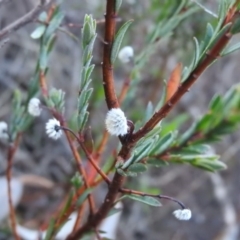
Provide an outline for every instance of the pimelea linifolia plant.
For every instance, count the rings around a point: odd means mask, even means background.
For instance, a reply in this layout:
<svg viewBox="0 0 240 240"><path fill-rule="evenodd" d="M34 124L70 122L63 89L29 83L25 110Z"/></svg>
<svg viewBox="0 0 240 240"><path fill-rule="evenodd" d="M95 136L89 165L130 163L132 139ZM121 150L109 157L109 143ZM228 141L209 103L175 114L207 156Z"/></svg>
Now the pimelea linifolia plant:
<svg viewBox="0 0 240 240"><path fill-rule="evenodd" d="M182 134L177 131L181 124L179 117L175 118L175 128L166 132L170 123L164 120L182 97L199 78L202 73L214 62L238 49L240 45L231 45L230 41L233 36L240 31L240 19L239 15L240 1L236 0L219 1L219 9L217 14L211 12L205 8L203 10L210 14L215 20L214 24L207 23L205 36L199 40L194 38L195 49L192 60L188 66L183 67L181 63L177 64L164 85L161 98L156 106L149 104L145 111L145 120L139 119L138 124L134 123L125 112L128 104L122 105L123 100L129 103L135 94L134 90L141 78L138 74L141 70L160 40L176 29L180 22L199 10L201 6L193 1L173 1L171 6L174 11L166 13L159 21L149 35L146 46L141 52L137 53L133 50L135 46L122 46L122 42L130 27L134 27L134 20L119 23L120 27L116 29L117 17L122 4L122 0L107 0L105 17L104 21L105 33L102 42L103 54L102 59L102 86L107 108L104 131L104 122L98 122L103 129L101 142L90 150L86 145L87 140L84 133L88 127L88 121L92 115L88 108L91 102L94 85L91 78L94 72L93 51L97 36L97 22L93 16L86 14L82 26L80 44L82 50L81 63L81 76L79 76L79 94L76 100L77 108L71 119L71 126L65 116L65 97L64 89L49 88L47 80L48 64L48 59L53 49L58 31L62 30L61 25L64 19L64 14L56 4L51 5L51 1L40 1L38 10L34 9L33 14L20 24L16 22L13 29L18 29L30 21L37 21L38 25L31 35L32 39L39 39L40 49L35 72L30 83L27 96L23 98L20 91L15 90L11 116L8 123L0 121L0 138L9 141L7 174L11 224L15 238L19 239L16 227L15 213L11 201L11 188L10 183L13 158L22 136L30 124L34 124L36 119L45 111L51 114L51 118L46 122L45 131L48 137L57 141L61 138L66 138L76 162L76 173L71 180L73 189L69 190L69 196L62 211L54 215L48 227L45 239L53 239L56 234L73 211L78 211L77 223L67 239L72 240L80 239L91 231L99 238L98 227L117 202L127 198L157 207L161 206L160 199L166 199L174 202L178 205L173 214L178 220L190 220L192 215L191 206L187 207L179 200L169 196L124 188L124 183L128 182L128 177L137 177L151 166L162 166L168 164L188 164L206 171L214 172L226 168L225 164L219 160L219 156L212 152L208 144L213 141L219 140L225 135L234 131L238 125L240 117L240 85L233 86L224 96L217 95L213 97L205 114L197 120ZM132 70L123 85L121 93L118 97L115 90L114 67L117 59L121 65L131 64ZM97 209L93 195L94 190L102 181L108 186L103 203ZM118 152L115 156L103 157L104 150L108 145L108 139L119 138L120 149L110 149ZM50 4L48 11L44 11L35 19L44 4ZM4 37L12 31L8 29L0 31L0 38ZM159 4L159 8L164 9L168 3ZM83 154L84 158L79 155L78 147ZM89 214L84 219L81 214ZM82 165L83 161L87 161L87 165Z"/></svg>

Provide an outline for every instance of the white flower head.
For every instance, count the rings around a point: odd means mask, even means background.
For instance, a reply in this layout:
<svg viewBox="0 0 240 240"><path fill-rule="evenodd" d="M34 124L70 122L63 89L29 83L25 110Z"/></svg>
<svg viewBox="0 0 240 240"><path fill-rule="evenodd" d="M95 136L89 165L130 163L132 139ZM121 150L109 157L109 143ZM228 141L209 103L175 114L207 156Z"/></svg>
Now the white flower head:
<svg viewBox="0 0 240 240"><path fill-rule="evenodd" d="M180 210L175 210L173 213L173 214L177 219L182 220L188 221L192 216L191 210L189 209L178 209Z"/></svg>
<svg viewBox="0 0 240 240"><path fill-rule="evenodd" d="M50 119L46 124L46 132L49 137L55 140L59 139L61 137L62 133L62 131L60 127L60 123L57 119L53 118L54 119Z"/></svg>
<svg viewBox="0 0 240 240"><path fill-rule="evenodd" d="M126 46L122 48L119 52L118 57L122 63L126 63L130 62L134 55L134 51L132 47L130 46Z"/></svg>
<svg viewBox="0 0 240 240"><path fill-rule="evenodd" d="M0 121L0 139L5 139L6 141L9 137L8 132L8 126L6 122L2 121Z"/></svg>
<svg viewBox="0 0 240 240"><path fill-rule="evenodd" d="M114 108L110 110L109 110L106 116L105 122L107 131L112 135L119 136L119 135L122 136L126 135L128 131L128 127L127 120L123 111L119 108Z"/></svg>
<svg viewBox="0 0 240 240"><path fill-rule="evenodd" d="M28 104L28 113L33 116L35 117L40 116L42 109L40 107L41 102L40 101L38 98L31 98Z"/></svg>

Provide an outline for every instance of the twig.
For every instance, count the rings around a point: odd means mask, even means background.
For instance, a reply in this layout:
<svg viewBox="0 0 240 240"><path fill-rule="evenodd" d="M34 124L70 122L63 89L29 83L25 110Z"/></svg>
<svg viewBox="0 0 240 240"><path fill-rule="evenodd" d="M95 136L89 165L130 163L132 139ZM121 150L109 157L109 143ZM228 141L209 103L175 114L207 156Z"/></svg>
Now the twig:
<svg viewBox="0 0 240 240"><path fill-rule="evenodd" d="M10 24L0 31L0 40L2 39L12 32L15 31L29 23L33 21L36 16L40 13L44 6L50 5L49 4L53 1L45 0L40 0L38 4L29 12L20 18L18 19L14 22Z"/></svg>
<svg viewBox="0 0 240 240"><path fill-rule="evenodd" d="M90 185L89 186L87 175L85 170L82 165L82 161L78 152L72 141L71 136L70 138L70 133L67 131L65 131L65 134L67 138L68 142L74 157L77 163L78 170L83 178L84 181L85 189L89 189ZM91 216L94 212L94 205L95 205L91 194L89 194L88 197L89 204ZM60 123L61 121L61 125L63 128L67 128L64 120L61 115Z"/></svg>
<svg viewBox="0 0 240 240"><path fill-rule="evenodd" d="M91 230L94 230L101 222L107 215L107 214L110 210L111 209L114 202L117 197L119 191L118 190L120 186L122 186L124 179L125 178L117 173L115 173L115 175L109 187L109 190L105 198L104 202L99 209L94 215L91 219L90 219L79 229L68 237L67 240L76 240L81 238L83 234Z"/></svg>
<svg viewBox="0 0 240 240"><path fill-rule="evenodd" d="M176 92L166 103L160 110L154 113L154 114L148 122L141 128L135 133L132 136L130 141L134 143L135 142L136 142L145 135L153 129L159 121L166 117L166 116L172 109L175 105L181 98L197 80L207 67L216 60L223 49L227 44L233 35L230 33L231 27L233 25L230 24L228 31L220 38L212 48L206 55L204 59L196 68L190 75L185 82L181 84ZM224 23L225 25L231 22L234 15L233 13L232 15L232 9L230 9L225 19ZM230 14L232 18L229 17Z"/></svg>
<svg viewBox="0 0 240 240"><path fill-rule="evenodd" d="M11 173L13 161L14 156L16 151L19 144L21 134L18 134L13 144L11 145L10 146L8 150L7 169L6 173L7 181L8 197L8 201L10 212L11 228L12 226L13 233L16 240L20 240L16 230L16 219L15 212L12 201L11 181L11 177L12 173Z"/></svg>
<svg viewBox="0 0 240 240"><path fill-rule="evenodd" d="M85 202L79 207L78 211L77 215L78 213L77 218L72 232L75 232L78 228L80 226L80 222L82 219L82 217L84 213L84 207L86 202Z"/></svg>
<svg viewBox="0 0 240 240"><path fill-rule="evenodd" d="M186 208L184 204L180 201L172 197L170 197L165 195L157 194L150 194L134 190L130 189L121 188L120 187L119 192L127 194L130 194L142 196L145 197L143 196L148 196L156 198L169 200L175 202L183 209L185 209Z"/></svg>
<svg viewBox="0 0 240 240"><path fill-rule="evenodd" d="M130 83L130 79L128 76L124 81L119 97L118 98L120 106L123 101L129 89Z"/></svg>
<svg viewBox="0 0 240 240"><path fill-rule="evenodd" d="M133 135L128 138L128 140L123 143L122 148L118 155L121 159L126 160L129 156L132 148L140 138L141 138L153 128L160 120L166 116L173 107L179 100L188 90L191 85L197 80L200 75L218 56L218 55L228 42L231 36L230 31L229 31L223 36L222 36L202 62L199 65L190 75L186 81L181 85L177 91L163 107L153 115L153 117L137 132ZM113 19L115 16L114 8L115 4L115 0L108 0L107 5L106 24L105 41L110 44L104 46L104 55L103 74L105 95L107 102L108 108L118 107L118 104L113 86L112 67L110 63L110 55L111 51L110 47L112 43L114 32L115 24ZM70 240L76 240L82 237L83 234L91 230L94 230L101 222L113 205L114 202L118 195L118 192L124 182L125 178L116 172L110 185L109 186L109 190L105 198L104 202L96 213L79 229L74 233L70 235L67 239ZM173 200L167 196L162 196L166 199ZM229 11L226 18L228 18L231 13Z"/></svg>
<svg viewBox="0 0 240 240"><path fill-rule="evenodd" d="M107 176L98 166L95 162L93 158L90 153L89 153L82 140L70 129L64 126L59 127L64 130L65 130L65 133L69 132L70 133L74 136L79 144L83 150L87 158L90 162L94 168L104 180L108 185L109 185L111 181L110 180Z"/></svg>
<svg viewBox="0 0 240 240"><path fill-rule="evenodd" d="M105 19L105 33L104 42L108 44L104 44L103 61L102 69L103 77L103 84L105 95L106 101L108 108L109 109L114 108L118 108L119 106L118 100L115 91L114 83L113 68L110 58L111 54L112 45L114 40L115 30L116 20L115 22L116 17L115 6L115 0L108 0L107 3Z"/></svg>

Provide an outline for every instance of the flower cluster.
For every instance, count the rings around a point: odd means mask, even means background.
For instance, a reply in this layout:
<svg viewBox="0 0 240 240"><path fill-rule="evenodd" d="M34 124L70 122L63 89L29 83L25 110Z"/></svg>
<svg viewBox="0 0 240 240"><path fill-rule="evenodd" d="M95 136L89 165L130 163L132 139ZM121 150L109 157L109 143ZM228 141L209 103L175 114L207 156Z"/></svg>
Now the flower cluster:
<svg viewBox="0 0 240 240"><path fill-rule="evenodd" d="M123 63L127 63L130 62L134 55L134 51L132 47L130 46L126 46L122 48L119 52L118 56L119 60Z"/></svg>
<svg viewBox="0 0 240 240"><path fill-rule="evenodd" d="M57 119L53 118L54 119L51 119L47 122L45 127L47 135L51 138L55 140L59 139L61 137L62 133L62 132L61 128L60 123Z"/></svg>
<svg viewBox="0 0 240 240"><path fill-rule="evenodd" d="M38 98L34 98L30 99L30 100L28 104L28 113L33 116L35 117L40 116L42 109L40 107L41 102L40 101Z"/></svg>
<svg viewBox="0 0 240 240"><path fill-rule="evenodd" d="M173 213L173 214L177 219L187 221L191 218L192 214L190 209L177 209L179 210L175 210Z"/></svg>
<svg viewBox="0 0 240 240"><path fill-rule="evenodd" d="M9 138L8 131L8 126L6 122L2 121L0 123L0 139L8 140L7 139Z"/></svg>
<svg viewBox="0 0 240 240"><path fill-rule="evenodd" d="M127 134L128 130L127 120L123 111L119 108L114 108L110 110L109 110L106 116L105 122L107 131L112 135L119 136L123 136Z"/></svg>

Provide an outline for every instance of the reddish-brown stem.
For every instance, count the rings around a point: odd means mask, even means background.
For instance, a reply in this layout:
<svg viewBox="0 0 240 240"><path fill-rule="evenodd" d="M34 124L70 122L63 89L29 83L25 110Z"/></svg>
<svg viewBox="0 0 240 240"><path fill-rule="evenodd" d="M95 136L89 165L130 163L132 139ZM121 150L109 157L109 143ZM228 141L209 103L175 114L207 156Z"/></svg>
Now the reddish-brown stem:
<svg viewBox="0 0 240 240"><path fill-rule="evenodd" d="M206 54L205 58L196 68L190 75L185 82L181 84L176 92L166 103L160 110L154 113L154 114L148 122L141 128L137 132L132 135L131 142L136 142L145 135L153 129L159 121L166 117L166 116L172 109L175 105L196 81L199 77L210 64L215 61L218 57L220 53L229 41L232 35L231 36L230 29L230 25L229 27L229 31L223 36L219 39L219 40L210 51Z"/></svg>
<svg viewBox="0 0 240 240"><path fill-rule="evenodd" d="M105 45L104 43L103 62L102 68L103 76L103 85L108 109L114 108L118 108L119 106L118 100L115 92L114 83L113 70L113 66L111 62L111 55L112 45L114 40L115 30L116 20L115 22L116 17L115 6L115 0L107 0L106 14L105 17L105 35L104 39Z"/></svg>
<svg viewBox="0 0 240 240"><path fill-rule="evenodd" d="M41 69L39 79L39 83L42 94L44 97L48 97L48 93L47 89L46 78L44 73Z"/></svg>
<svg viewBox="0 0 240 240"><path fill-rule="evenodd" d="M128 76L124 81L119 97L118 98L120 106L121 104L125 98L126 95L128 91L130 84L130 79Z"/></svg>
<svg viewBox="0 0 240 240"><path fill-rule="evenodd" d="M95 162L92 156L88 151L84 144L83 140L82 140L70 129L63 125L61 127L64 131L65 129L65 133L70 133L74 136L84 152L87 158L90 162L91 164L94 168L105 181L108 184L110 184L110 181L106 174L103 172Z"/></svg>
<svg viewBox="0 0 240 240"><path fill-rule="evenodd" d="M68 237L67 240L73 240L80 239L83 235L85 233L91 230L92 230L96 229L103 219L105 218L112 207L115 200L117 198L119 187L122 186L124 179L125 178L117 173L115 173L115 175L109 187L109 190L107 195L105 198L104 202L101 206L97 212L92 218L88 220L86 224L85 224L79 229Z"/></svg>
<svg viewBox="0 0 240 240"><path fill-rule="evenodd" d="M9 146L7 160L7 169L6 173L7 183L8 197L8 201L10 212L10 219L13 233L16 240L20 240L16 230L16 219L15 212L12 201L11 181L12 173L12 169L13 159L16 151L19 144L21 134L17 134L17 136L14 142Z"/></svg>
<svg viewBox="0 0 240 240"><path fill-rule="evenodd" d="M74 232L79 228L82 218L83 218L85 202L79 207L78 211L77 215L78 213L77 218L72 232Z"/></svg>
<svg viewBox="0 0 240 240"><path fill-rule="evenodd" d="M78 170L82 177L83 177L85 189L87 189L91 186L89 184L87 175L85 170L83 166L82 165L82 161L78 152L75 146L74 145L72 140L70 136L70 132L66 131L65 130L65 134L67 138L68 142L74 157L76 161ZM90 210L91 216L94 212L94 210L95 206L93 198L91 194L88 195L88 200L90 208ZM67 127L64 120L62 119L61 118L61 123L62 127L67 128Z"/></svg>

